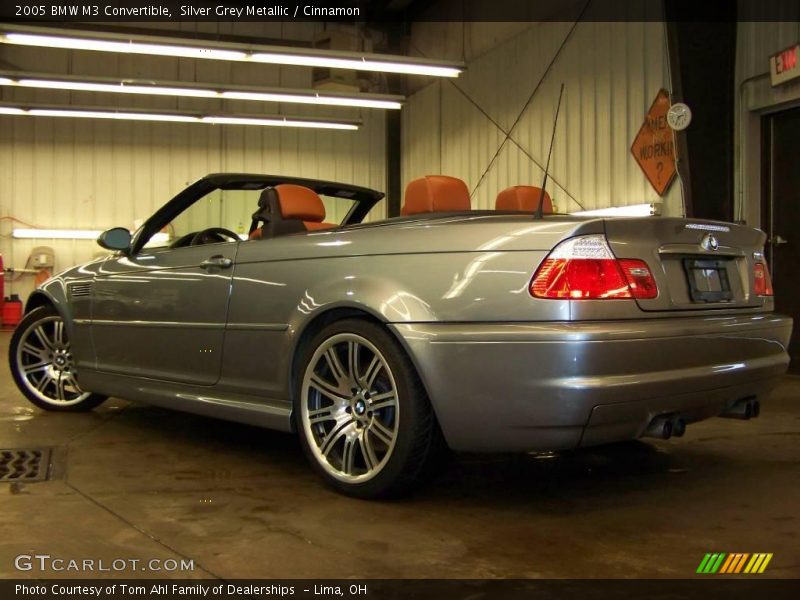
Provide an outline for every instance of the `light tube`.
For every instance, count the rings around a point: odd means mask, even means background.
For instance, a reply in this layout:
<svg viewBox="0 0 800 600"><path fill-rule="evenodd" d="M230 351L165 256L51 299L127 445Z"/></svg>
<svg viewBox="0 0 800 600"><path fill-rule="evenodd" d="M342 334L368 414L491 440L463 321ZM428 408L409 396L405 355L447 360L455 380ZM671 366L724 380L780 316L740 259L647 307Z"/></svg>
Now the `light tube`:
<svg viewBox="0 0 800 600"><path fill-rule="evenodd" d="M358 126L354 124L330 122L322 122L295 120L288 118L256 118L234 117L207 116L201 118L202 122L216 124L268 126L297 127L348 130L357 130Z"/></svg>
<svg viewBox="0 0 800 600"><path fill-rule="evenodd" d="M184 87L157 85L143 85L139 83L121 81L118 83L48 79L29 77L22 77L15 80L0 76L0 85L16 86L34 88L76 91L121 93L130 94L224 99L269 102L291 103L385 109L399 109L403 107L399 101L355 96L336 96L312 93L268 92L232 90L219 90L206 88Z"/></svg>
<svg viewBox="0 0 800 600"><path fill-rule="evenodd" d="M17 228L12 231L12 236L16 238L61 239L90 239L95 240L101 235L102 231L96 230L62 229L33 229Z"/></svg>
<svg viewBox="0 0 800 600"><path fill-rule="evenodd" d="M201 118L192 116L151 113L142 113L99 111L71 110L64 109L30 109L23 113L33 116L58 117L104 119L149 121L170 122L201 122Z"/></svg>
<svg viewBox="0 0 800 600"><path fill-rule="evenodd" d="M220 93L213 90L188 88L175 88L156 86L134 85L103 83L48 80L36 79L20 79L16 81L0 79L0 85L16 85L24 87L78 91L160 95L211 98L220 97Z"/></svg>
<svg viewBox="0 0 800 600"><path fill-rule="evenodd" d="M123 111L81 110L63 108L25 108L0 106L0 115L11 115L102 119L190 123L201 123L229 125L269 126L345 130L358 130L360 125L356 122L341 122L278 116L250 117L243 116L187 115L164 113L131 112Z"/></svg>
<svg viewBox="0 0 800 600"><path fill-rule="evenodd" d="M609 207L597 209L573 212L569 213L574 215L589 216L657 216L661 214L661 203L646 203L633 205L614 207Z"/></svg>
<svg viewBox="0 0 800 600"><path fill-rule="evenodd" d="M345 69L405 74L447 77L458 77L462 70L456 68L431 65L423 65L411 63L373 60L362 58L333 58L322 56L304 55L297 55L269 52L262 52L251 55L251 60L255 62L295 66L304 66Z"/></svg>
<svg viewBox="0 0 800 600"><path fill-rule="evenodd" d="M65 229L40 229L18 228L12 231L12 237L19 239L69 239L96 240L103 232L99 230ZM169 234L165 232L158 232L151 237L149 242L166 242L170 240Z"/></svg>
<svg viewBox="0 0 800 600"><path fill-rule="evenodd" d="M42 35L8 32L3 35L3 41L13 44L40 47L111 52L165 56L187 58L224 60L231 61L238 61L247 60L248 54L242 51L216 49L187 46L106 40Z"/></svg>
<svg viewBox="0 0 800 600"><path fill-rule="evenodd" d="M416 60L398 56L384 55L343 56L329 51L313 51L293 52L289 49L266 47L263 51L240 50L134 41L130 40L123 41L16 32L7 31L0 36L0 42L28 46L163 56L234 61L247 61L260 63L312 67L324 67L329 68L444 77L458 77L463 69L455 66L433 64L429 61Z"/></svg>

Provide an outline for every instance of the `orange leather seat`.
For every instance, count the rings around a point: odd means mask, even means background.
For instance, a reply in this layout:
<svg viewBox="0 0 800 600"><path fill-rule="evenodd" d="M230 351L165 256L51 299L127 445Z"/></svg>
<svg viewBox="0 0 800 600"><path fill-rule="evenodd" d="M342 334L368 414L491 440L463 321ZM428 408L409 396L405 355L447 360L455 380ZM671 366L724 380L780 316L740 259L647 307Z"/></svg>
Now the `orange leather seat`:
<svg viewBox="0 0 800 600"><path fill-rule="evenodd" d="M541 188L533 186L512 186L501 191L496 198L496 210L515 211L535 212L539 204L541 193ZM552 214L553 210L552 201L550 195L545 191L543 200L543 214Z"/></svg>
<svg viewBox="0 0 800 600"><path fill-rule="evenodd" d="M458 212L471 210L470 196L466 184L458 178L440 175L427 175L408 182L405 192L405 201L401 211L401 215L410 215L437 212Z"/></svg>
<svg viewBox="0 0 800 600"><path fill-rule="evenodd" d="M337 224L325 222L326 211L323 202L318 194L309 188L292 184L280 184L272 188L267 188L262 194L259 204L262 211L256 214L267 223L268 237L275 237L282 234L327 229L337 227ZM261 239L264 235L264 225L252 231L249 235L249 239Z"/></svg>
<svg viewBox="0 0 800 600"><path fill-rule="evenodd" d="M319 195L308 187L291 184L279 184L274 188L276 192L281 216L284 220L293 219L301 220L307 230L318 230L336 227L336 224L324 222L326 215L325 207Z"/></svg>

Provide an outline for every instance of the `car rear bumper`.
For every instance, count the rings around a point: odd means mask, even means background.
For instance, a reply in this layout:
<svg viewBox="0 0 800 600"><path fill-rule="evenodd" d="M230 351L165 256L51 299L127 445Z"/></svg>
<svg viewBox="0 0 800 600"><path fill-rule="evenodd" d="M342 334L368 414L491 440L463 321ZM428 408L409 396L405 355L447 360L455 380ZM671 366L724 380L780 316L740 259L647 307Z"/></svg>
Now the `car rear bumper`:
<svg viewBox="0 0 800 600"><path fill-rule="evenodd" d="M395 324L391 326L406 346L426 386L447 442L458 451L492 452L557 450L639 438L656 415L677 413L688 423L719 414L742 397L764 399L787 369L789 359L786 351L792 327L792 319L771 313L736 316L643 319L627 321L526 323L445 323Z"/></svg>

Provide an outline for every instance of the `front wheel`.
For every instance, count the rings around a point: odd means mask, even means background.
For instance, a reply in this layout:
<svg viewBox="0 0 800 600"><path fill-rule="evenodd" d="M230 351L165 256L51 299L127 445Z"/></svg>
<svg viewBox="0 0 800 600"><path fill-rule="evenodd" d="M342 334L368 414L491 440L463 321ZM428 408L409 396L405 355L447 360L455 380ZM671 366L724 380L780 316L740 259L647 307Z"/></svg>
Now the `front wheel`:
<svg viewBox="0 0 800 600"><path fill-rule="evenodd" d="M314 468L330 486L348 495L363 498L383 497L400 493L418 483L443 445L436 420L424 389L412 365L395 339L378 324L356 319L348 319L331 324L318 333L302 353L295 395L295 418L304 450Z"/></svg>
<svg viewBox="0 0 800 600"><path fill-rule="evenodd" d="M51 306L42 306L28 313L19 324L12 336L9 351L9 364L12 375L17 386L30 402L43 410L76 412L90 410L103 402L107 397L82 390L78 384L70 344L61 315Z"/></svg>

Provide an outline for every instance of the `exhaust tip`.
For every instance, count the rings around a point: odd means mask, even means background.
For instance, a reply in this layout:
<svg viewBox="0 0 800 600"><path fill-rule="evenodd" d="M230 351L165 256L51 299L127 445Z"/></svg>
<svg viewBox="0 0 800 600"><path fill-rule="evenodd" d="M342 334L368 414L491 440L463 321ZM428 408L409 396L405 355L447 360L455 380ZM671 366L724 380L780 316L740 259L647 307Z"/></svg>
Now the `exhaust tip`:
<svg viewBox="0 0 800 600"><path fill-rule="evenodd" d="M673 423L671 418L662 415L654 418L650 423L645 431L644 435L647 437L652 437L667 440L673 435Z"/></svg>
<svg viewBox="0 0 800 600"><path fill-rule="evenodd" d="M734 418L746 420L758 417L760 413L760 402L754 397L749 397L738 400L722 412L719 416L727 418Z"/></svg>

